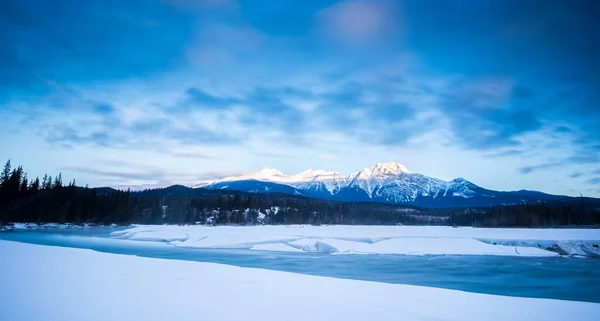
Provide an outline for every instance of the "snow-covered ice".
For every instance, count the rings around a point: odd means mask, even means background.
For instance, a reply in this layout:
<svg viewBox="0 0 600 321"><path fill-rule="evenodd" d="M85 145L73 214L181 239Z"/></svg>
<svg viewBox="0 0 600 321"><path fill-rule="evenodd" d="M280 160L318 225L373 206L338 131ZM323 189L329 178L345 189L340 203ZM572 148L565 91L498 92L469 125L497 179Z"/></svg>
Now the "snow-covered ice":
<svg viewBox="0 0 600 321"><path fill-rule="evenodd" d="M198 262L158 259L103 253L90 250L44 246L0 241L0 255L3 259L0 270L0 315L2 320L20 321L43 320L79 321L134 320L156 321L173 320L258 320L262 321L329 320L403 320L520 321L533 321L596 320L600 312L600 304L594 303L498 296L424 287L330 278Z"/></svg>
<svg viewBox="0 0 600 321"><path fill-rule="evenodd" d="M287 252L303 252L302 250L294 247L292 247L284 243L268 243L264 244L259 244L255 245L250 248L252 250L270 251Z"/></svg>
<svg viewBox="0 0 600 321"><path fill-rule="evenodd" d="M401 254L412 255L435 254L439 255L450 254L475 255L506 255L513 256L517 255L528 256L554 256L558 255L557 253L533 247L494 245L486 243L470 238L426 238L409 237L405 238L396 238L384 240L370 244L368 243L350 241L335 239L323 239L319 241L320 244L329 246L337 254Z"/></svg>
<svg viewBox="0 0 600 321"><path fill-rule="evenodd" d="M464 228L421 226L308 226L304 225L286 226L249 226L245 227L229 226L166 226L135 226L126 230L113 233L113 237L135 240L168 242L174 246L204 248L222 248L257 249L257 245L267 249L269 244L281 244L307 252L325 252L339 254L395 254L416 255L439 254L474 255L545 256L567 255L590 256L600 256L600 250L597 246L600 242L600 229L510 229ZM274 247L285 248L280 245Z"/></svg>

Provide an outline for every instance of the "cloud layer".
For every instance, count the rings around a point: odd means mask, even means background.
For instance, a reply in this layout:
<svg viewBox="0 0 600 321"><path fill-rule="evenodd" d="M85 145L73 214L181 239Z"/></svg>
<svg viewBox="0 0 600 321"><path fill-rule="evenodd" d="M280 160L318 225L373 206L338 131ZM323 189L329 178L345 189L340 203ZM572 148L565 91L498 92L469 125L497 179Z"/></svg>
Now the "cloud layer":
<svg viewBox="0 0 600 321"><path fill-rule="evenodd" d="M85 175L91 183L97 178L121 184L134 181L142 185L206 179L202 173L234 172L281 164L292 171L304 169L306 161L315 167L356 169L386 158L410 160L420 170L450 179L457 175L483 181L498 189L524 188L541 189L552 186L550 192L572 194L581 191L597 193L597 175L591 171L600 163L600 54L597 1L516 1L464 3L456 1L370 1L356 0L313 2L294 1L274 2L161 0L127 4L120 1L87 1L76 7L66 0L55 1L52 6L33 0L7 1L0 3L0 113L4 137L2 157L38 158L13 141L22 140L40 150L57 149L69 157L52 159L52 166ZM99 163L98 168L83 164L104 157L107 153L141 160L126 172ZM559 173L560 180L547 178L549 173ZM168 168L170 163L184 167L176 170ZM143 164L158 168L149 172ZM502 177L492 175L500 168Z"/></svg>

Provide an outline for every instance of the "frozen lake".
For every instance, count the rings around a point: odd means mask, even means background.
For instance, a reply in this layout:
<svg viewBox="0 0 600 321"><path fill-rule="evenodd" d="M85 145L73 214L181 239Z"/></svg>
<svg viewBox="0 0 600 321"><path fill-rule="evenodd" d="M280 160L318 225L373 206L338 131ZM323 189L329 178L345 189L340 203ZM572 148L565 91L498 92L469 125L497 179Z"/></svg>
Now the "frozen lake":
<svg viewBox="0 0 600 321"><path fill-rule="evenodd" d="M36 244L90 249L102 252L179 260L220 263L238 266L260 268L314 275L402 284L418 285L461 290L472 292L516 296L595 302L600 303L600 259L594 258L493 256L480 255L331 255L326 253L310 252L299 253L291 252L256 251L244 249L204 249L172 246L163 242L147 242L125 239L110 238L112 232L119 230L115 228L61 229L48 229L0 232L0 239Z"/></svg>

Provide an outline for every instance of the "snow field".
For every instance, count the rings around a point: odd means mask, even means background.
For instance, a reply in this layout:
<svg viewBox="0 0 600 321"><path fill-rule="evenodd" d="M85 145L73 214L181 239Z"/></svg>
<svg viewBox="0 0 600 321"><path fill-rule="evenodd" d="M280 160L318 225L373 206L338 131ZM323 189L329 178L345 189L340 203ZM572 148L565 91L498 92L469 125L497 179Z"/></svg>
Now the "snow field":
<svg viewBox="0 0 600 321"><path fill-rule="evenodd" d="M133 240L167 242L173 246L200 248L228 248L260 250L286 251L323 252L339 254L392 254L415 255L498 255L523 256L554 256L558 255L599 256L600 230L590 229L506 229L460 228L425 226L308 226L301 225L291 226L250 226L246 227L230 226L166 226L134 226L124 231L114 232L113 237Z"/></svg>
<svg viewBox="0 0 600 321"><path fill-rule="evenodd" d="M46 320L76 321L137 320L153 321L176 320L258 320L262 321L339 320L348 321L361 320L394 320L417 321L433 320L490 321L533 321L596 320L600 312L600 304L567 301L497 296L434 288L330 278L198 262L157 259L102 253L89 250L44 246L0 241L0 255L3 259L0 269L0 319L15 321Z"/></svg>

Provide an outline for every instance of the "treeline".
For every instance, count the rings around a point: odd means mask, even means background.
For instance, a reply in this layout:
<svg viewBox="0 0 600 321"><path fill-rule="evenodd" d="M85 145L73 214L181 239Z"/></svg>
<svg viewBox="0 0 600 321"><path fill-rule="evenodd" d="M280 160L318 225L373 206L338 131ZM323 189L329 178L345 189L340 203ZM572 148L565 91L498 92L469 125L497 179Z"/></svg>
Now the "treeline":
<svg viewBox="0 0 600 321"><path fill-rule="evenodd" d="M452 214L448 223L459 226L494 227L547 227L570 226L591 226L600 225L600 209L596 207L587 205L582 197L578 203L558 202L545 202L527 203L504 206L496 206L480 210L465 210L459 213Z"/></svg>
<svg viewBox="0 0 600 321"><path fill-rule="evenodd" d="M439 218L435 212L427 216L421 216L421 210L403 206L380 204L337 202L283 194L255 194L231 191L196 189L179 186L135 192L114 190L109 188L96 189L76 186L75 181L63 185L61 174L54 177L46 175L41 180L37 178L29 182L25 170L20 166L13 169L9 160L4 168L0 183L0 223L17 222L29 222L42 223L49 222L68 223L128 224L132 223L149 224L364 224L368 225L397 224L445 224L444 218Z"/></svg>
<svg viewBox="0 0 600 321"><path fill-rule="evenodd" d="M5 166L0 179L0 224L11 222L25 222L44 223L48 222L67 223L128 224L132 223L151 224L235 224L243 225L262 224L288 224L411 225L450 225L500 227L509 226L545 226L590 225L600 224L600 211L584 204L549 204L545 203L474 209L428 209L408 206L378 203L352 202L338 202L285 194L267 193L247 193L228 190L194 189L182 186L178 186L134 192L102 188L77 187L74 180L64 185L60 174L54 177L46 176L29 180L21 165L13 169L9 161Z"/></svg>
<svg viewBox="0 0 600 321"><path fill-rule="evenodd" d="M55 177L46 174L42 179L36 178L29 181L26 173L20 165L12 170L10 159L4 167L0 181L0 223L15 222L57 222L61 223L68 222L74 223L93 222L105 223L112 222L125 222L131 217L130 213L134 208L133 199L130 191L113 191L109 193L100 193L94 189L77 187L74 180L65 185L60 174Z"/></svg>
<svg viewBox="0 0 600 321"><path fill-rule="evenodd" d="M174 196L162 198L164 213L163 220L158 223L165 221L178 224L197 223L222 224L316 224L382 225L405 224L415 225L420 224L426 225L444 224L444 219L423 216L420 210L395 205L362 203L338 202L281 194L255 194L230 191L207 191L203 197L184 197Z"/></svg>

